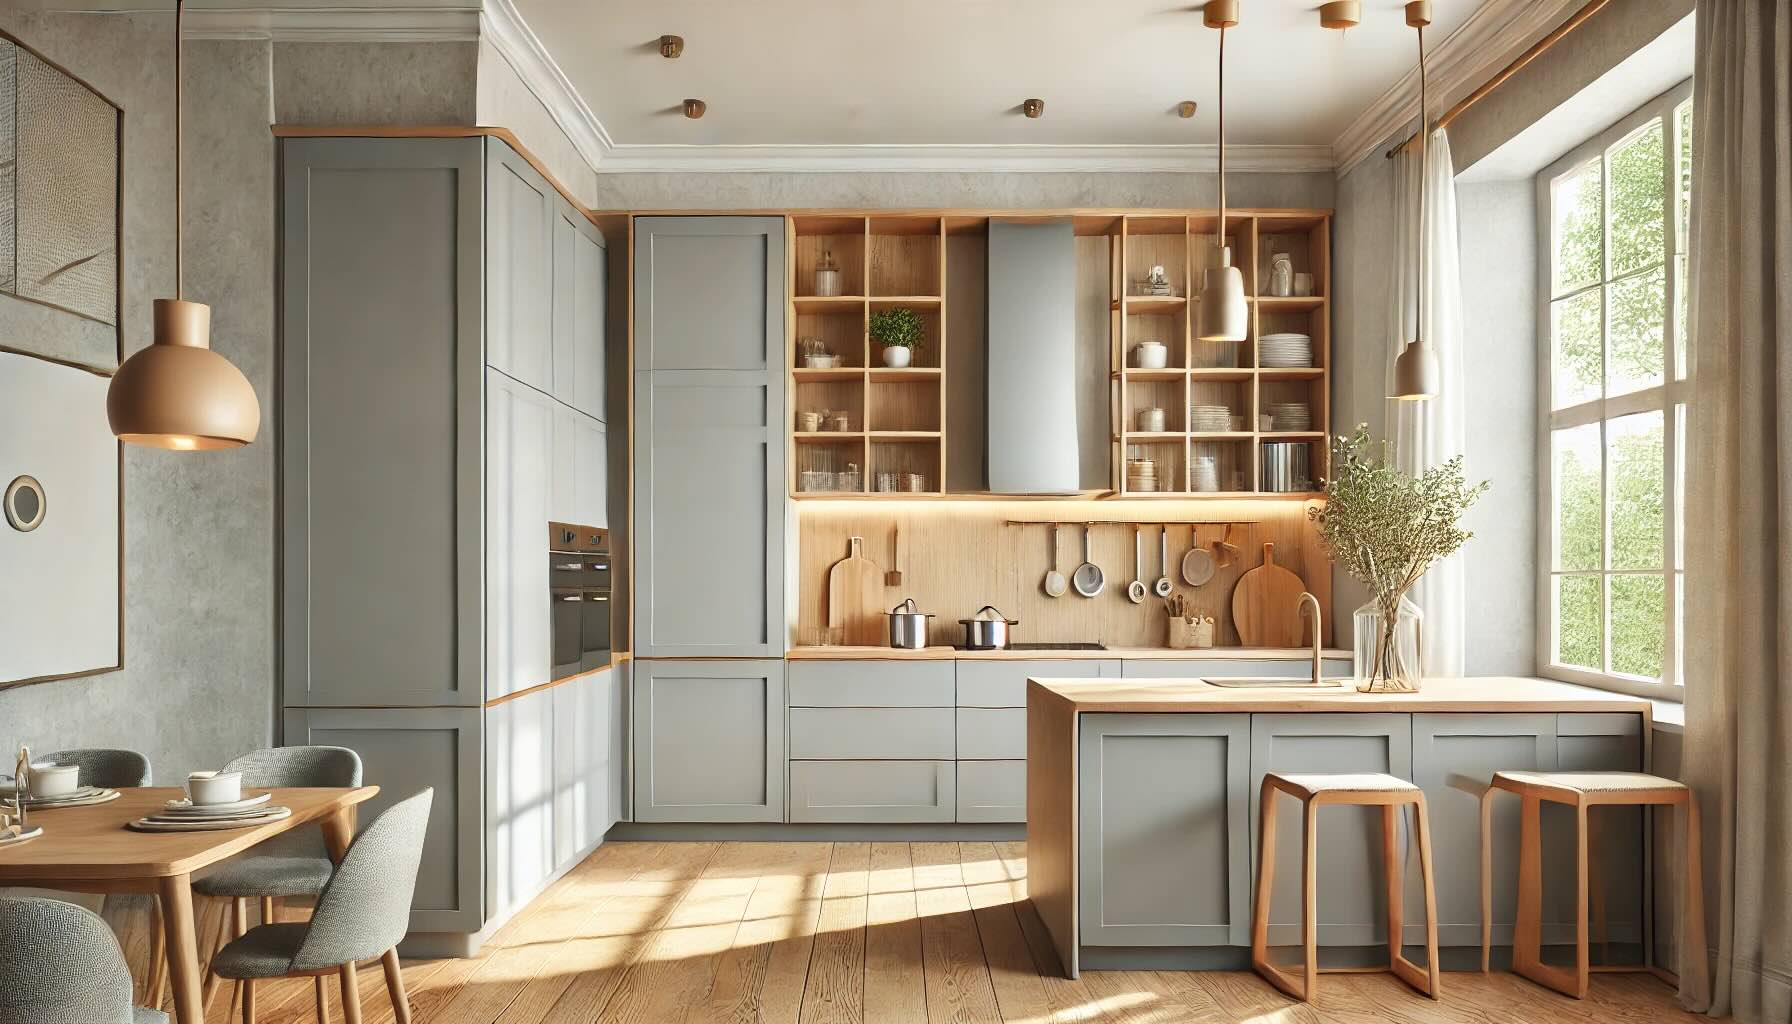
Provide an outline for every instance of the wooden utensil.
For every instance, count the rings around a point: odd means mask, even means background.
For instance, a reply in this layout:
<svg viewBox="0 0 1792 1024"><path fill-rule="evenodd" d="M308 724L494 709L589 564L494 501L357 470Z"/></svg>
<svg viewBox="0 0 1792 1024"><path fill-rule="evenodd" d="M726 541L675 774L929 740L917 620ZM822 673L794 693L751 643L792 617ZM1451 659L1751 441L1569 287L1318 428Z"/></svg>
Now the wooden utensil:
<svg viewBox="0 0 1792 1024"><path fill-rule="evenodd" d="M884 584L889 587L900 586L903 580L904 553L901 526L892 526L893 544L893 567L884 573Z"/></svg>
<svg viewBox="0 0 1792 1024"><path fill-rule="evenodd" d="M1050 566L1042 582L1042 588L1047 596L1055 598L1063 596L1068 586L1066 578L1058 568L1058 551L1059 525L1054 523L1050 529L1051 551Z"/></svg>
<svg viewBox="0 0 1792 1024"><path fill-rule="evenodd" d="M849 542L849 555L831 567L828 579L828 619L830 627L842 629L846 645L881 646L885 642L882 613L883 578L881 568L863 555L863 538L854 535Z"/></svg>
<svg viewBox="0 0 1792 1024"><path fill-rule="evenodd" d="M1239 580L1233 592L1232 605L1234 624L1243 647L1298 648L1303 638L1303 623L1299 608L1300 596L1305 588L1299 575L1274 563L1274 543L1263 544L1263 561L1261 565L1246 572Z"/></svg>

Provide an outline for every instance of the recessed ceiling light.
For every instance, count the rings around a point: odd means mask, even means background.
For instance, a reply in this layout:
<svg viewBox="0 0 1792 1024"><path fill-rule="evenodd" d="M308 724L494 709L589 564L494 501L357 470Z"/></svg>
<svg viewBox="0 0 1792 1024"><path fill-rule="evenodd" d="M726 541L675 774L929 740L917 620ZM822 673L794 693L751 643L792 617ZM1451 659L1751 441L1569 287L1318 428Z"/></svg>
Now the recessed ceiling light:
<svg viewBox="0 0 1792 1024"><path fill-rule="evenodd" d="M1196 101L1190 100L1184 100L1179 103L1177 107L1177 113L1179 117L1186 119L1194 117L1197 110L1197 105Z"/></svg>
<svg viewBox="0 0 1792 1024"><path fill-rule="evenodd" d="M662 57L673 59L680 57L684 48L684 41L682 37L677 35L661 35L659 42L659 51Z"/></svg>
<svg viewBox="0 0 1792 1024"><path fill-rule="evenodd" d="M1022 110L1025 116L1032 119L1040 118L1044 113L1045 101L1039 98L1027 98L1022 105Z"/></svg>
<svg viewBox="0 0 1792 1024"><path fill-rule="evenodd" d="M682 109L684 116L690 119L699 119L703 117L708 105L701 99L688 98L683 101Z"/></svg>

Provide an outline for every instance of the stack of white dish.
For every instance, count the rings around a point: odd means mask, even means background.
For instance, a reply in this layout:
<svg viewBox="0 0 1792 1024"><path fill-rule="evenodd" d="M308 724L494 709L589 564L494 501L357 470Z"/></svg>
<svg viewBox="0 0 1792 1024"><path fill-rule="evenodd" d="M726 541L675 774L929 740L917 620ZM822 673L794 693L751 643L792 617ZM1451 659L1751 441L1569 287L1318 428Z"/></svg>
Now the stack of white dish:
<svg viewBox="0 0 1792 1024"><path fill-rule="evenodd" d="M1134 458L1127 461L1127 491L1135 493L1155 493L1158 489L1157 482L1156 461L1152 459Z"/></svg>
<svg viewBox="0 0 1792 1024"><path fill-rule="evenodd" d="M1291 402L1287 403L1271 403L1266 406L1271 418L1271 430L1277 432L1305 432L1311 430L1311 413L1309 405L1303 402Z"/></svg>
<svg viewBox="0 0 1792 1024"><path fill-rule="evenodd" d="M1309 367L1313 366L1312 340L1309 335L1298 333L1273 333L1262 336L1258 340L1260 366L1272 368L1294 368Z"/></svg>
<svg viewBox="0 0 1792 1024"><path fill-rule="evenodd" d="M54 795L38 796L27 795L24 802L27 809L50 809L62 807L81 806L108 802L119 798L119 791L101 787L79 786L71 790ZM3 795L9 801L12 797L14 792L10 787Z"/></svg>
<svg viewBox="0 0 1792 1024"><path fill-rule="evenodd" d="M1197 492L1217 492L1219 488L1216 463L1215 458L1210 456L1198 456L1193 459L1191 467L1190 490Z"/></svg>
<svg viewBox="0 0 1792 1024"><path fill-rule="evenodd" d="M128 827L138 831L155 832L201 831L251 827L281 820L292 815L289 807L270 805L271 792L222 803L196 804L186 799L170 800L162 812L130 822Z"/></svg>
<svg viewBox="0 0 1792 1024"><path fill-rule="evenodd" d="M1223 405L1191 404L1189 411L1190 430L1194 432L1224 432L1230 430L1231 420L1230 407Z"/></svg>

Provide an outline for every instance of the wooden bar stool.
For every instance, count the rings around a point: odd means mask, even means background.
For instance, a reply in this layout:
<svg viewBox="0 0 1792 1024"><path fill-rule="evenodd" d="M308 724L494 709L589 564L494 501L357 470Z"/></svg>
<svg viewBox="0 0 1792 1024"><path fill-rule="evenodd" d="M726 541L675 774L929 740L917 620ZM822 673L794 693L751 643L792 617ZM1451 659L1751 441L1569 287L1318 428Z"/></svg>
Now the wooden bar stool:
<svg viewBox="0 0 1792 1024"><path fill-rule="evenodd" d="M1312 1000L1318 977L1316 894L1317 810L1324 805L1381 806L1383 826L1383 861L1386 889L1389 971L1423 994L1439 999L1438 935L1428 820L1423 792L1414 784L1390 775L1375 773L1331 774L1265 774L1259 804L1260 827L1257 886L1251 930L1251 960L1254 969L1278 989L1297 999ZM1277 791L1301 800L1304 816L1303 842L1302 925L1303 959L1300 976L1268 962L1267 936L1275 859L1275 827L1274 798ZM1422 967L1405 958L1402 951L1402 877L1396 816L1407 805L1414 809L1425 905L1427 965Z"/></svg>
<svg viewBox="0 0 1792 1024"><path fill-rule="evenodd" d="M1596 806L1679 806L1686 854L1682 899L1685 941L1698 951L1706 948L1697 798L1687 786L1675 780L1634 772L1550 772L1514 771L1495 773L1481 800L1481 842L1482 966L1488 971L1491 946L1491 808L1494 795L1503 790L1521 798L1519 877L1511 970L1537 983L1579 999L1587 995L1590 972L1650 972L1677 987L1678 977L1654 963L1652 945L1646 940L1643 965L1590 965L1589 931L1589 809ZM1563 804L1576 809L1576 923L1575 962L1572 968L1544 964L1541 960L1542 934L1542 865L1540 811L1542 800ZM1704 956L1692 957L1704 991L1709 979Z"/></svg>

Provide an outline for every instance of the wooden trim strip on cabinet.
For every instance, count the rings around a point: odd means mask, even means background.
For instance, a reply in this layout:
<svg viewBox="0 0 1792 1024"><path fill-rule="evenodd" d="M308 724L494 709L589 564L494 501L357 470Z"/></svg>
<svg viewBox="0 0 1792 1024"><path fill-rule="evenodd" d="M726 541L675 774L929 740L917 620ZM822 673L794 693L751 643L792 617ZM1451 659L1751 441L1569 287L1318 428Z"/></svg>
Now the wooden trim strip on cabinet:
<svg viewBox="0 0 1792 1024"><path fill-rule="evenodd" d="M601 672L614 670L633 658L625 652L616 652L606 665L513 692L484 702L483 707L488 709L537 693L582 680Z"/></svg>

